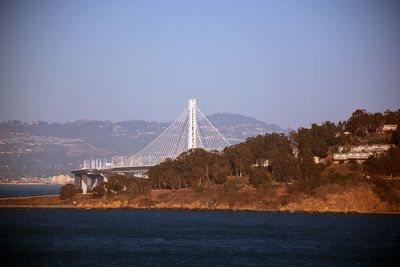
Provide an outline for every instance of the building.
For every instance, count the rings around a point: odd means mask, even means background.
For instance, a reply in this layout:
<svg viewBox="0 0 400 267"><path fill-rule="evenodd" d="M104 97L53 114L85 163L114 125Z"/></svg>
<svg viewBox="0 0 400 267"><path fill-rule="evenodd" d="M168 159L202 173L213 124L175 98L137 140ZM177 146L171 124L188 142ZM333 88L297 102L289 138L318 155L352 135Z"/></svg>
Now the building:
<svg viewBox="0 0 400 267"><path fill-rule="evenodd" d="M355 146L351 147L348 151L345 151L345 147L341 146L337 148L339 153L334 153L333 156L333 160L336 161L357 160L365 160L374 155L383 153L384 152L390 149L391 146L387 144L377 144L373 145L365 145Z"/></svg>
<svg viewBox="0 0 400 267"><path fill-rule="evenodd" d="M257 160L255 164L252 164L252 167L267 167L271 164L270 163L268 159L260 159L262 160Z"/></svg>
<svg viewBox="0 0 400 267"><path fill-rule="evenodd" d="M397 124L385 124L382 129L383 132L396 131L398 126Z"/></svg>
<svg viewBox="0 0 400 267"><path fill-rule="evenodd" d="M55 176L51 177L51 183L54 184L64 184L73 183L74 181L75 180L70 177L71 176L65 175L57 175L59 176Z"/></svg>

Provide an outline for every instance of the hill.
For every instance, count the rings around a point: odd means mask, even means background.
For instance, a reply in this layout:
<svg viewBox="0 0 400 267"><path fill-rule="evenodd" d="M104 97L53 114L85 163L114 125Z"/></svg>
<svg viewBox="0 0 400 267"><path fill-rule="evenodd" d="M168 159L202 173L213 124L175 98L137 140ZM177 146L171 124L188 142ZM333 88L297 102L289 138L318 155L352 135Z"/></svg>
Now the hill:
<svg viewBox="0 0 400 267"><path fill-rule="evenodd" d="M239 143L245 140L249 137L260 135L267 133L278 132L286 132L275 124L268 124L262 121L257 120L253 118L237 114L227 113L216 113L207 117L213 125L217 127L220 131L228 140L231 144Z"/></svg>
<svg viewBox="0 0 400 267"><path fill-rule="evenodd" d="M43 121L33 122L25 122L14 120L0 123L0 178L14 178L36 176L47 176L66 173L81 164L84 159L99 157L106 157L125 154L134 154L153 140L170 124L166 122L130 121L113 122L109 121L101 121L79 120L74 122L60 123L51 123ZM252 118L236 114L218 113L207 117L232 144L238 143L251 136L273 132L284 132L279 126L262 122Z"/></svg>

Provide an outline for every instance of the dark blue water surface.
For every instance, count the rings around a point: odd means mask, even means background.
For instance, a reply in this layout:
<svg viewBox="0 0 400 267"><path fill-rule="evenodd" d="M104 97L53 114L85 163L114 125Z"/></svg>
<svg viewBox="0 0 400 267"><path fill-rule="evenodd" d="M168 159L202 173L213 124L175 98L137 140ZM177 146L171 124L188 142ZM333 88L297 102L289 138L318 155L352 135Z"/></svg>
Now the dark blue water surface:
<svg viewBox="0 0 400 267"><path fill-rule="evenodd" d="M392 215L301 214L213 211L175 211L99 210L51 209L0 209L0 229L1 266L193 266L400 266L400 216Z"/></svg>
<svg viewBox="0 0 400 267"><path fill-rule="evenodd" d="M59 191L62 185L42 184L0 184L0 198L17 197L31 196L50 195L55 195L59 194Z"/></svg>

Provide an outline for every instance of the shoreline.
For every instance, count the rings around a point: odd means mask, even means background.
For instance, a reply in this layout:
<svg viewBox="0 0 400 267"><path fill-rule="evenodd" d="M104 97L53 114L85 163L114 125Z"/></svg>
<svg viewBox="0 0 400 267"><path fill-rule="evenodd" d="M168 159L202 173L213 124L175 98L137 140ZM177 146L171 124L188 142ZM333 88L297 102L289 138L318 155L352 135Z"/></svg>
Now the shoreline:
<svg viewBox="0 0 400 267"><path fill-rule="evenodd" d="M128 210L143 210L166 211L170 210L175 211L220 211L243 212L259 212L282 213L286 213L291 214L295 213L310 214L345 214L352 215L350 214L371 215L400 215L400 212L390 211L375 212L355 211L305 211L297 210L299 211L279 210L271 210L249 209L217 209L183 208L165 208L143 207L122 207L118 208L114 207L107 208L85 207L78 207L74 205L0 205L0 210L3 209L66 209L89 210L117 210L121 209Z"/></svg>
<svg viewBox="0 0 400 267"><path fill-rule="evenodd" d="M103 196L88 194L78 194L70 200L61 200L58 195L48 195L0 198L0 208L56 208L91 209L117 209L158 210L201 210L210 211L214 210L237 211L243 211L300 213L341 213L346 214L350 213L365 214L400 214L399 184L394 184L392 191L377 191L376 185L363 182L355 184L329 184L321 185L311 190L280 184L257 188L247 185L235 186L210 185L201 191L191 188L186 188L177 190L169 189L154 189L147 192L124 194L110 194Z"/></svg>
<svg viewBox="0 0 400 267"><path fill-rule="evenodd" d="M57 197L60 195L56 195L52 194L54 195L42 195L28 196L12 197L8 197L0 198L0 202L2 200L15 200L22 199L39 198L53 197Z"/></svg>
<svg viewBox="0 0 400 267"><path fill-rule="evenodd" d="M118 209L141 210L177 210L190 211L227 211L238 212L242 211L249 212L267 212L290 213L319 214L354 214L377 215L400 215L400 211L367 211L345 210L340 211L336 210L310 210L306 209L292 210L283 207L279 209L269 209L242 207L230 208L222 207L224 208L214 207L193 207L193 208L183 205L182 206L163 204L161 208L160 205L149 205L147 206L131 204L124 204L119 200L111 200L105 203L99 200L91 203L78 202L74 204L70 203L40 204L12 203L14 201L45 200L62 202L57 195L43 195L41 196L20 197L2 198L0 199L0 209L68 209L91 210L114 210ZM112 205L115 203L123 204L121 205ZM7 202L3 204L2 202Z"/></svg>
<svg viewBox="0 0 400 267"><path fill-rule="evenodd" d="M44 183L32 183L34 182L28 183L14 183L10 182L8 183L0 183L0 185L61 185L61 186L65 184L60 184Z"/></svg>

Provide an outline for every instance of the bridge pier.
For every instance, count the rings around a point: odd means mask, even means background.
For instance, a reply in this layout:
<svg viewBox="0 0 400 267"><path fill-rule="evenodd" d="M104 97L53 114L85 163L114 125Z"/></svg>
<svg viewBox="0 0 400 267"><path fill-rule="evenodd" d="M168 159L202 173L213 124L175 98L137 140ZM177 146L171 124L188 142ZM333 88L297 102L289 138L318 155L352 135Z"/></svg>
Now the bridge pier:
<svg viewBox="0 0 400 267"><path fill-rule="evenodd" d="M84 174L75 174L75 186L80 189L81 189L83 194L86 194L88 190L88 176Z"/></svg>
<svg viewBox="0 0 400 267"><path fill-rule="evenodd" d="M95 187L103 185L105 178L101 175L97 174L93 175L89 174L75 174L75 185L76 187L81 189L83 194L86 194Z"/></svg>
<svg viewBox="0 0 400 267"><path fill-rule="evenodd" d="M72 170L71 172L74 176L75 182L75 186L80 189L81 189L83 194L86 194L91 191L94 187L98 186L102 186L108 180L107 177L114 174L118 174L125 175L127 174L142 178L148 178L147 172L151 166L137 166L135 167L121 167L105 169L100 170L96 169L82 169Z"/></svg>
<svg viewBox="0 0 400 267"><path fill-rule="evenodd" d="M100 174L101 175L89 176L90 180L90 189L92 189L97 186L102 186L106 179Z"/></svg>
<svg viewBox="0 0 400 267"><path fill-rule="evenodd" d="M74 174L74 183L77 188L81 188L82 184L82 174Z"/></svg>

